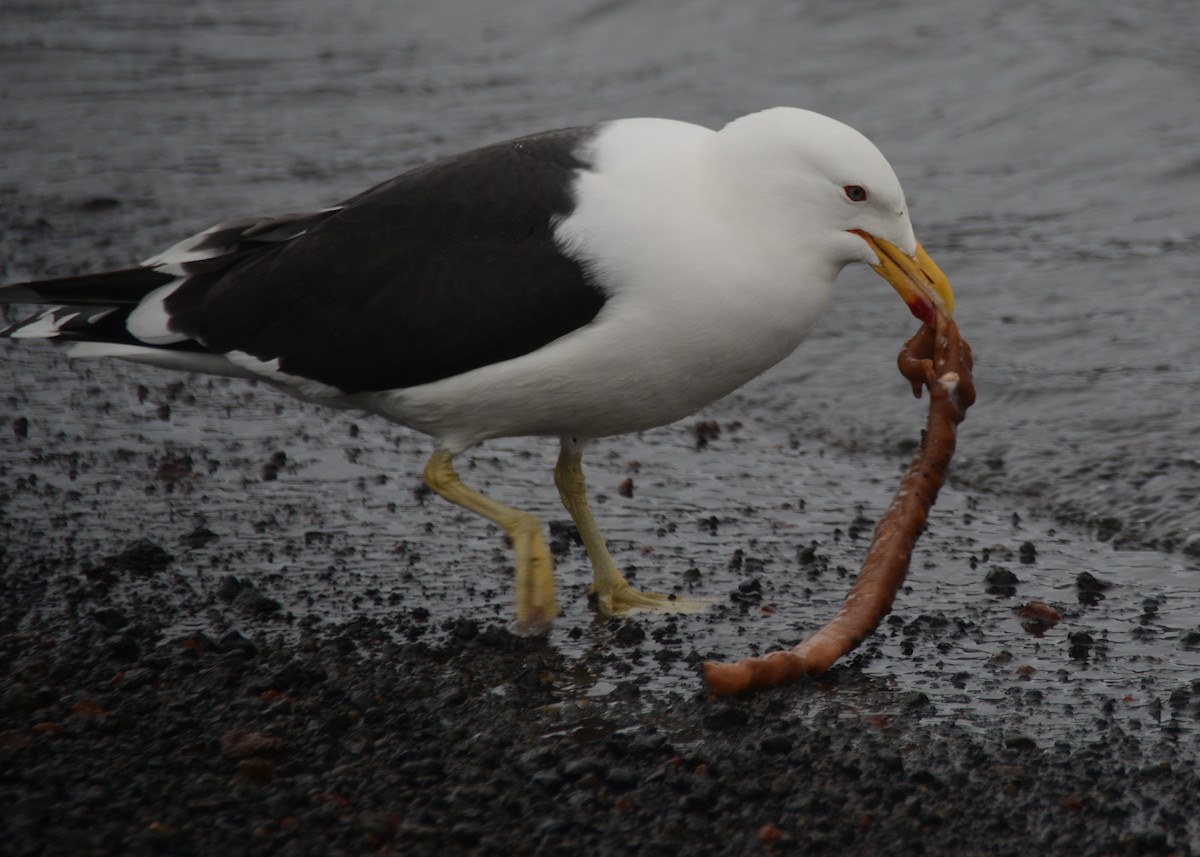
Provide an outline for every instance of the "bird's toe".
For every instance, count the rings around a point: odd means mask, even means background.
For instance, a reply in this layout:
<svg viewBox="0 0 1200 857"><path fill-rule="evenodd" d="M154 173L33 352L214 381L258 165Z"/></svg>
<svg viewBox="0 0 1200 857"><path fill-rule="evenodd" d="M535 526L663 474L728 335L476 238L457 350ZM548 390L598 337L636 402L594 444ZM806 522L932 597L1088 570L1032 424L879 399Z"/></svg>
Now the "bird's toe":
<svg viewBox="0 0 1200 857"><path fill-rule="evenodd" d="M674 613L697 613L713 603L710 599L700 599L640 591L623 582L609 591L601 591L593 586L589 591L589 596L594 600L596 612L602 616L620 616L643 612Z"/></svg>

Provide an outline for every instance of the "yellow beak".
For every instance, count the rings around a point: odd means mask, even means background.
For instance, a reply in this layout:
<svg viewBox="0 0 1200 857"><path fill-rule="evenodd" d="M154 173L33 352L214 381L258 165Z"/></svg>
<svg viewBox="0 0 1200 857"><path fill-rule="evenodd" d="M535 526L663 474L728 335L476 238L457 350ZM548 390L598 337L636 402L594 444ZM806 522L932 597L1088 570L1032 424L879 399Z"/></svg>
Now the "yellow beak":
<svg viewBox="0 0 1200 857"><path fill-rule="evenodd" d="M915 256L910 256L895 245L861 230L851 230L865 240L875 252L880 264L870 266L892 285L909 307L913 315L926 324L932 324L938 314L948 318L952 317L954 306L954 295L947 278L918 243Z"/></svg>

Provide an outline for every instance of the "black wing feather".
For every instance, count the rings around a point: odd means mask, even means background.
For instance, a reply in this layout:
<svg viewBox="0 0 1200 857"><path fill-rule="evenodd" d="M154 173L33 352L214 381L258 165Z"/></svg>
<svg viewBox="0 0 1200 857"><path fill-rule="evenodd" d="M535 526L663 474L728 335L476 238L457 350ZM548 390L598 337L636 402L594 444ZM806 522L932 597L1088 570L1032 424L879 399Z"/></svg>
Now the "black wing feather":
<svg viewBox="0 0 1200 857"><path fill-rule="evenodd" d="M153 290L174 280L173 276L148 268L140 267L130 269L8 285L0 288L0 303L69 304L80 306L134 306Z"/></svg>
<svg viewBox="0 0 1200 857"><path fill-rule="evenodd" d="M267 362L279 358L281 370L352 392L387 390L427 383L526 354L593 320L606 299L577 262L562 254L552 241L553 220L574 208L571 189L576 172L588 166L578 154L596 130L586 127L544 133L483 148L411 171L353 198L301 235L244 256L228 269L192 275L165 303L174 330L193 336L214 352L242 351Z"/></svg>

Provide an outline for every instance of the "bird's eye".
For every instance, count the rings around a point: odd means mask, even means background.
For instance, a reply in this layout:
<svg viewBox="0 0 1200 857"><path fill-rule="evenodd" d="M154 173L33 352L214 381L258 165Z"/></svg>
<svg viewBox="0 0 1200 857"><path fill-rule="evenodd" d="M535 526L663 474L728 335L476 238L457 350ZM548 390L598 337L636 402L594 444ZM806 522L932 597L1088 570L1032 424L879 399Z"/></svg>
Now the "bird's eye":
<svg viewBox="0 0 1200 857"><path fill-rule="evenodd" d="M848 200L855 203L864 202L868 199L868 194L866 189L860 185L846 185L843 189L845 195Z"/></svg>

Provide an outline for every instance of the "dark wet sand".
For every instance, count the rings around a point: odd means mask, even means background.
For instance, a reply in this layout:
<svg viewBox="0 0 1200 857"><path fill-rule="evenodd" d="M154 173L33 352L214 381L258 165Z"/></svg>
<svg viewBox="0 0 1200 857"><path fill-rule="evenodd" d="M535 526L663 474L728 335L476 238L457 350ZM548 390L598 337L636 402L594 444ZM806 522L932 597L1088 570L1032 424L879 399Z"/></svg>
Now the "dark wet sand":
<svg viewBox="0 0 1200 857"><path fill-rule="evenodd" d="M117 557L64 557L8 542L0 658L5 680L0 737L7 853L15 855L164 853L635 854L1187 854L1200 812L1200 784L1190 758L1160 746L1149 756L1138 736L1102 719L1082 726L1089 739L1043 747L1028 733L924 725L930 699L919 692L900 693L848 663L823 678L733 701L640 693L634 681L597 703L564 691L575 673L625 659L653 673L637 653L648 629L634 622L613 622L608 645L582 660L566 659L553 647L462 616L447 627L430 627L419 609L334 625L286 621L291 605L229 574L207 593L156 545L141 541ZM43 608L48 589L67 600L61 618L32 632L15 630L27 611ZM223 617L201 633L164 633L181 610ZM820 700L797 713L797 696Z"/></svg>

